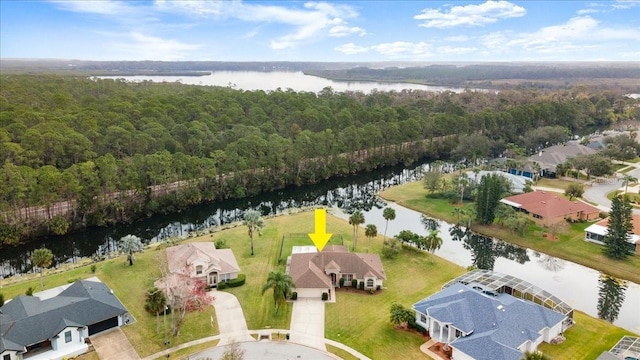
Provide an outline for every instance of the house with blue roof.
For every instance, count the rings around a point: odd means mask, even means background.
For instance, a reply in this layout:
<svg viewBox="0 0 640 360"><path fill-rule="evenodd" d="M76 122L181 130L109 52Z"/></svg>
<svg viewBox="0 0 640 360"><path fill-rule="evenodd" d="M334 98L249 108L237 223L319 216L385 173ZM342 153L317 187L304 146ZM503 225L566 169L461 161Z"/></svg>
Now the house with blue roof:
<svg viewBox="0 0 640 360"><path fill-rule="evenodd" d="M128 311L107 286L97 280L80 280L62 288L53 296L30 296L20 295L4 304L0 309L0 360L54 360L72 357L87 351L88 347L85 339L92 335L127 323L130 318Z"/></svg>
<svg viewBox="0 0 640 360"><path fill-rule="evenodd" d="M432 339L449 346L453 349L452 358L459 360L520 360L526 351L534 351L541 342L549 342L561 334L567 316L537 304L519 299L508 294L485 291L479 286L456 283L412 305L416 315L416 322L428 330Z"/></svg>

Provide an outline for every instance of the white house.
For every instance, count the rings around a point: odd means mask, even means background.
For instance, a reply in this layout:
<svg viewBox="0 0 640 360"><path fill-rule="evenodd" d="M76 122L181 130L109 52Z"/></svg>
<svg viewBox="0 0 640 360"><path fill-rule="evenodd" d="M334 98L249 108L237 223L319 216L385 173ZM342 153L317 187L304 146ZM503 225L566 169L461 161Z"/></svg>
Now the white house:
<svg viewBox="0 0 640 360"><path fill-rule="evenodd" d="M596 243L604 246L604 237L608 232L608 225L609 217L591 225L585 229L585 241ZM637 254L640 254L640 215L635 215L635 213L632 217L632 221L633 227L632 231L627 239L629 243L634 245Z"/></svg>
<svg viewBox="0 0 640 360"><path fill-rule="evenodd" d="M413 308L416 312L416 322L429 331L430 336L438 342L449 345L453 350L452 355L455 360L485 359L500 360L520 360L526 351L534 351L541 342L549 342L563 332L563 324L567 316L534 303L522 300L505 293L484 292L479 286L471 286L460 283L455 283L437 293L414 304Z"/></svg>
<svg viewBox="0 0 640 360"><path fill-rule="evenodd" d="M85 339L92 335L127 323L130 316L126 309L109 288L100 281L80 280L65 288L58 294L49 298L21 295L5 303L0 309L0 359L5 360L56 360L72 357L86 352L88 348Z"/></svg>
<svg viewBox="0 0 640 360"><path fill-rule="evenodd" d="M232 280L237 278L240 271L239 266L231 249L216 249L214 244L210 242L195 242L171 247L166 249L169 271L172 273L186 273L191 277L203 281L208 285L215 288L219 282Z"/></svg>

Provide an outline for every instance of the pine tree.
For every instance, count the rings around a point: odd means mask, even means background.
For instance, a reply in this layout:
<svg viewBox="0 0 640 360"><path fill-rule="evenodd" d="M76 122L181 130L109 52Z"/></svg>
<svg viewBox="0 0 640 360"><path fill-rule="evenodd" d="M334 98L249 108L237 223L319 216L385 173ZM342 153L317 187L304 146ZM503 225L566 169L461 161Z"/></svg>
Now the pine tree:
<svg viewBox="0 0 640 360"><path fill-rule="evenodd" d="M604 238L605 245L604 250L604 254L609 257L615 259L623 259L633 254L633 249L628 240L633 227L632 222L632 211L629 199L621 196L613 197L611 210L609 215L608 230Z"/></svg>

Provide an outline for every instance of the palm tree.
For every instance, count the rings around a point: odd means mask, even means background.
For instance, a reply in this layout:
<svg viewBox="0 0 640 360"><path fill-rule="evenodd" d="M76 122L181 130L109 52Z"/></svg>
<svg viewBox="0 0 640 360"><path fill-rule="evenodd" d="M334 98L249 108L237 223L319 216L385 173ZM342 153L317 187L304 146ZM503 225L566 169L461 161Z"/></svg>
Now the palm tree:
<svg viewBox="0 0 640 360"><path fill-rule="evenodd" d="M34 251L31 257L32 264L38 267L40 271L40 279L41 289L43 289L43 272L44 268L48 268L52 264L53 258L53 254L50 249L44 248L39 248Z"/></svg>
<svg viewBox="0 0 640 360"><path fill-rule="evenodd" d="M437 230L431 230L427 236L424 240L425 242L426 250L430 252L432 254L431 258L431 262L433 262L433 253L441 247L443 243L443 239L439 236L439 234Z"/></svg>
<svg viewBox="0 0 640 360"><path fill-rule="evenodd" d="M254 233L261 234L260 230L265 226L264 222L261 217L259 212L255 210L249 210L245 212L244 217L243 224L248 227L248 234L251 240L251 255L254 256Z"/></svg>
<svg viewBox="0 0 640 360"><path fill-rule="evenodd" d="M390 207L386 207L383 211L383 217L386 221L384 235L385 239L386 237L386 236L388 225L389 220L395 220L396 216L396 214L395 209L394 209Z"/></svg>
<svg viewBox="0 0 640 360"><path fill-rule="evenodd" d="M124 236L120 240L120 244L119 244L121 251L127 254L127 259L131 267L134 261L134 252L141 251L143 250L144 246L142 243L140 238L134 235L129 235Z"/></svg>
<svg viewBox="0 0 640 360"><path fill-rule="evenodd" d="M296 287L290 275L286 274L280 270L276 272L270 272L268 276L267 281L262 288L262 295L269 289L273 289L273 294L275 306L275 313L277 314L280 305L285 302L287 294L288 296L292 289Z"/></svg>
<svg viewBox="0 0 640 360"><path fill-rule="evenodd" d="M539 351L533 351L531 352L527 351L521 359L522 360L550 360L550 357L543 353Z"/></svg>
<svg viewBox="0 0 640 360"><path fill-rule="evenodd" d="M156 332L159 332L159 314L164 311L167 301L164 293L160 290L154 287L147 293L144 307L146 311L151 314L156 315Z"/></svg>
<svg viewBox="0 0 640 360"><path fill-rule="evenodd" d="M357 244L358 227L365 222L365 219L363 214L360 210L356 210L349 218L349 224L353 226L354 230L353 243L353 250L355 251Z"/></svg>
<svg viewBox="0 0 640 360"><path fill-rule="evenodd" d="M461 206L455 206L452 210L452 214L457 216L457 223L455 223L459 226L461 223L461 216L464 215L465 215L465 208Z"/></svg>
<svg viewBox="0 0 640 360"><path fill-rule="evenodd" d="M627 192L629 183L637 181L638 179L628 174L624 174L622 178L625 186L625 195Z"/></svg>
<svg viewBox="0 0 640 360"><path fill-rule="evenodd" d="M367 224L365 228L365 235L368 239L368 248L367 252L369 252L370 246L371 238L376 237L378 233L377 232L377 227L373 224Z"/></svg>

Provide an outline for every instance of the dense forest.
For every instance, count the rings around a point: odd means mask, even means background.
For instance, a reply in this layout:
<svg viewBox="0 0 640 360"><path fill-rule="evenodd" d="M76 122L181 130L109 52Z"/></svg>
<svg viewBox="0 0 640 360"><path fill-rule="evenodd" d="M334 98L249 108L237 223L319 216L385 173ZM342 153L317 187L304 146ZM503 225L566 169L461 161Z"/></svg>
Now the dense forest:
<svg viewBox="0 0 640 360"><path fill-rule="evenodd" d="M3 75L0 79L0 240L0 246L17 243L29 237L48 233L63 234L72 229L134 220L157 213L168 213L198 203L245 196L293 185L301 185L389 165L411 162L421 158L446 159L452 156L460 159L499 155L509 148L533 149L547 141L545 130L550 134L559 128L572 132L592 126L640 119L640 102L613 91L594 92L580 87L565 91L520 91L441 93L416 91L360 93L335 93L329 87L318 93L286 91L239 91L228 88L145 82L140 83L53 75Z"/></svg>
<svg viewBox="0 0 640 360"><path fill-rule="evenodd" d="M518 80L510 85L514 87L547 87L551 88L570 87L581 83L598 84L603 87L620 87L630 91L640 91L640 66L632 64L582 64L577 66L573 64L519 64L471 64L463 66L451 65L436 65L424 66L375 68L363 67L355 67L347 69L312 69L305 71L306 74L344 81L383 81L406 82L462 87L468 86L494 88L498 87L504 88L509 82L495 80Z"/></svg>

